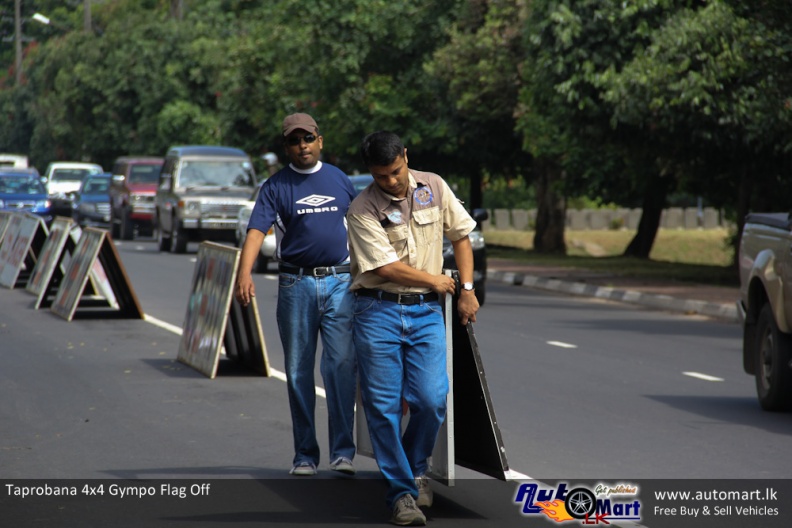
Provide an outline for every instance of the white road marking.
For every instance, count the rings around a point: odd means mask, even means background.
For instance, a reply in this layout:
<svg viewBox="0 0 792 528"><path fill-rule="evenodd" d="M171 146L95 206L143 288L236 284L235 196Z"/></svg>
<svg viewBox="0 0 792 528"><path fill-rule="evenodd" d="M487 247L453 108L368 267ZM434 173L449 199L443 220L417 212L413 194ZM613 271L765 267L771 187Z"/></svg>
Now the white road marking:
<svg viewBox="0 0 792 528"><path fill-rule="evenodd" d="M726 381L722 378L716 377L696 372L683 372L684 375L703 380L708 381Z"/></svg>
<svg viewBox="0 0 792 528"><path fill-rule="evenodd" d="M547 344L558 347L572 349L577 348L577 345L567 343L558 341L547 341Z"/></svg>
<svg viewBox="0 0 792 528"><path fill-rule="evenodd" d="M144 314L144 320L152 324L177 335L182 335L183 331L182 328L158 319L147 314ZM276 369L270 368L270 376L285 382L286 380L286 374ZM326 392L323 388L316 386L315 391L318 396L326 399Z"/></svg>

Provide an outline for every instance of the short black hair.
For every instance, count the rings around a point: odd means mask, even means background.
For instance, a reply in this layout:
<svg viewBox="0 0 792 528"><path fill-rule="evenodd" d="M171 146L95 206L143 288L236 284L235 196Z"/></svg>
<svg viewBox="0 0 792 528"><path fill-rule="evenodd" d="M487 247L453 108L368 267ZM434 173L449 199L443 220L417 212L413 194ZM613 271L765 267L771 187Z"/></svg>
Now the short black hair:
<svg viewBox="0 0 792 528"><path fill-rule="evenodd" d="M366 136L361 143L361 153L364 164L368 167L375 166L386 166L390 165L399 157L403 155L405 148L402 141L399 136L394 133L387 131L377 131Z"/></svg>

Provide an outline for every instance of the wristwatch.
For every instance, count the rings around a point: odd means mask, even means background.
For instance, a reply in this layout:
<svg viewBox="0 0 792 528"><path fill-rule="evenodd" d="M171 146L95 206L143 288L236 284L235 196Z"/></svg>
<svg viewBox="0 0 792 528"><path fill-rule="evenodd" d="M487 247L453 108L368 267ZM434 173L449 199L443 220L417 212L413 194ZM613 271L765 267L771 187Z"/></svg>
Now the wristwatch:
<svg viewBox="0 0 792 528"><path fill-rule="evenodd" d="M462 289L466 291L473 291L475 290L474 283L472 282L466 282L462 284Z"/></svg>

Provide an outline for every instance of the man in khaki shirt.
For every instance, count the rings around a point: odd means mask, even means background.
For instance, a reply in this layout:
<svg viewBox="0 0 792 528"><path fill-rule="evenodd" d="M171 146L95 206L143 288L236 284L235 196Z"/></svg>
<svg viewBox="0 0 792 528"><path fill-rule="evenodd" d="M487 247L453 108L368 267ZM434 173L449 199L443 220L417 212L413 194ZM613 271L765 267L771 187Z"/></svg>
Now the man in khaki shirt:
<svg viewBox="0 0 792 528"><path fill-rule="evenodd" d="M361 395L376 459L382 473L390 485L386 500L393 511L391 522L398 525L422 525L427 521L419 507L431 507L432 495L425 472L440 428L445 418L447 385L445 326L440 302L443 295L455 293L455 281L442 273L442 248L444 235L452 241L462 287L457 308L462 324L475 320L479 306L473 286L473 254L468 235L476 224L442 178L436 174L408 169L407 149L398 136L389 132L376 132L364 138L361 149L363 158L375 181L352 202L347 215L351 270L355 303L353 331L360 375ZM411 420L401 435L402 397L409 407Z"/></svg>

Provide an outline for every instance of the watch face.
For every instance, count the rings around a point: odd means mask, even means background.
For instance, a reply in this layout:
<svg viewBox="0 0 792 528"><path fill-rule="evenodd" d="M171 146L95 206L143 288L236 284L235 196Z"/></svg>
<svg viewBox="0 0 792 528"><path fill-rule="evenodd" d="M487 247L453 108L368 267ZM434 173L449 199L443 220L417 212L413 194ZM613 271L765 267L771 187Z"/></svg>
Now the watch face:
<svg viewBox="0 0 792 528"><path fill-rule="evenodd" d="M472 283L464 283L462 287L463 287L464 290L469 291L474 290L474 284Z"/></svg>

